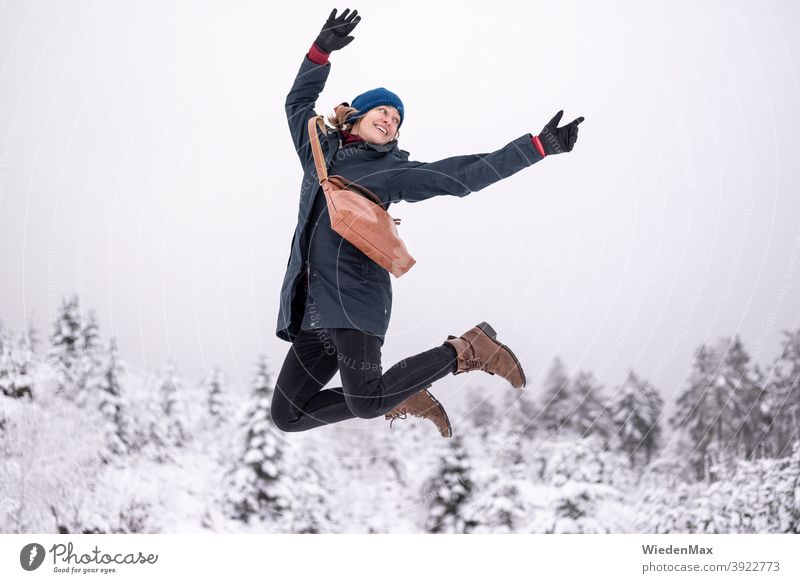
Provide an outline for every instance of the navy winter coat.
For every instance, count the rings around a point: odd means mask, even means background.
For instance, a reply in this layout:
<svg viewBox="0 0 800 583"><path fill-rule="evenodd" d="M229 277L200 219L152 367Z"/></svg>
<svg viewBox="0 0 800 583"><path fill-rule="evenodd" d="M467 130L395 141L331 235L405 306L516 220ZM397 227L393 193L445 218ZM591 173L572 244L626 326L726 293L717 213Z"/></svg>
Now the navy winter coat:
<svg viewBox="0 0 800 583"><path fill-rule="evenodd" d="M307 131L308 119L319 114L314 111L315 103L325 84L331 64L317 65L306 54L286 101L286 109L291 135L304 172L297 222L281 292L276 335L286 341L293 341L301 329L328 328L345 328L358 329L379 337L383 344L391 315L392 293L390 274L331 229L324 194L319 184ZM342 147L340 131L330 128L320 139L330 174L341 175L366 187L386 203L415 202L442 195L465 197L542 160L529 132L492 153L456 156L429 163L410 161L408 152L399 149L396 140L383 145L362 141ZM413 271L404 277L413 277Z"/></svg>

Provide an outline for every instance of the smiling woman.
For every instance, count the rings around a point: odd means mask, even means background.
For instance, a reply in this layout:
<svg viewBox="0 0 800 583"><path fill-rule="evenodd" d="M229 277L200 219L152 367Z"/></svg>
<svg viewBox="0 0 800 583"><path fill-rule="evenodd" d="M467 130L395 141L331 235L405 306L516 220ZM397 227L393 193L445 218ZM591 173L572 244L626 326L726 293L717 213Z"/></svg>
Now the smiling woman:
<svg viewBox="0 0 800 583"><path fill-rule="evenodd" d="M387 144L392 141L400 138L399 128L402 123L404 110L402 102L397 95L381 87L363 93L354 99L352 106L345 102L336 107L333 115L328 117L328 121L341 132L360 137L365 141L376 144Z"/></svg>

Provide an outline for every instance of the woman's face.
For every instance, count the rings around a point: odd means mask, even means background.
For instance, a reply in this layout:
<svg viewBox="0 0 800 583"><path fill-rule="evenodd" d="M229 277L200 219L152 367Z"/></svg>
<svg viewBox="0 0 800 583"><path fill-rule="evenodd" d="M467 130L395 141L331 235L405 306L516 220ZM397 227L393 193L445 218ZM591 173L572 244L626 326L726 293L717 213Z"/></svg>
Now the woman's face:
<svg viewBox="0 0 800 583"><path fill-rule="evenodd" d="M360 136L367 142L379 144L385 144L395 139L400 121L400 116L398 111L395 107L386 105L380 105L368 111L363 117L358 120L356 125L353 129L353 133Z"/></svg>

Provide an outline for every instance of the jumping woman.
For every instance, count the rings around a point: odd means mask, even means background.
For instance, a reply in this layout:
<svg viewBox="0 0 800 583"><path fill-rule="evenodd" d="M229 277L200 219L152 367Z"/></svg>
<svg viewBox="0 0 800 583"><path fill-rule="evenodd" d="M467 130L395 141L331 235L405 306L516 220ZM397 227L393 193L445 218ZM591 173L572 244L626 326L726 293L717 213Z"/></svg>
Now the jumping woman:
<svg viewBox="0 0 800 583"><path fill-rule="evenodd" d="M334 9L304 59L285 103L290 132L304 172L297 222L281 293L276 336L292 343L277 379L271 410L274 425L286 432L303 431L353 418L372 418L382 415L391 420L410 414L432 420L444 438L453 434L445 410L428 390L432 383L450 374L479 370L505 378L514 388L522 389L526 381L523 368L512 351L497 340L494 329L484 321L457 337L451 335L440 345L405 359L382 372L381 351L391 314L392 292L389 272L332 229L325 196L320 185L309 135L309 120L318 116L313 108L330 72L329 54L348 45L354 38L350 34L362 18L348 9L338 17ZM398 148L399 129L404 119L404 106L399 96L380 86L337 106L328 120L332 125L320 142L328 169L371 190L385 206L402 201L417 202L444 195L463 197L508 177L550 155L572 151L583 117L557 128L564 110L558 112L537 136L527 133L492 153L449 157L432 163L409 161L409 153ZM339 370L342 388L323 389Z"/></svg>

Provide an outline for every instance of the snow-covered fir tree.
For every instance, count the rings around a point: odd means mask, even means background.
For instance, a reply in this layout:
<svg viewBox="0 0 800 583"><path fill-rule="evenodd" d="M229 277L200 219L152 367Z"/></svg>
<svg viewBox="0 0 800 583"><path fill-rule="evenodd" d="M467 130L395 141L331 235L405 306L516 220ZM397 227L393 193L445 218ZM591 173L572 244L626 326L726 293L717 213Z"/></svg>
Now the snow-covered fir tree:
<svg viewBox="0 0 800 583"><path fill-rule="evenodd" d="M83 320L81 329L82 345L84 352L92 354L96 354L102 351L102 343L99 332L99 327L95 313L90 310L87 315Z"/></svg>
<svg viewBox="0 0 800 583"><path fill-rule="evenodd" d="M687 463L693 477L702 478L705 474L708 448L712 442L712 427L717 423L720 412L715 403L724 403L724 395L717 394L719 384L715 382L720 360L712 348L703 344L695 352L692 367L686 388L678 396L673 414L670 419L671 426L681 434L682 449L687 453Z"/></svg>
<svg viewBox="0 0 800 583"><path fill-rule="evenodd" d="M473 525L469 532L482 533L510 533L515 532L525 524L527 513L526 492L520 486L525 484L517 479L505 479L501 472L495 470L492 478L485 483L476 497L474 503L469 505L464 518Z"/></svg>
<svg viewBox="0 0 800 583"><path fill-rule="evenodd" d="M692 473L697 478L705 477L710 463L718 463L722 458L749 457L755 452L765 427L760 405L762 391L755 381L753 371L749 366L749 359L737 335L734 339L722 338L713 349L703 345L696 351L688 386L678 398L671 423L681 434L683 444Z"/></svg>
<svg viewBox="0 0 800 583"><path fill-rule="evenodd" d="M720 376L725 379L729 393L726 409L732 418L738 422L735 433L728 440L725 448L734 450L738 456L749 459L756 453L767 425L767 420L762 409L766 394L762 387L756 380L755 369L749 357L738 334L731 340L723 358Z"/></svg>
<svg viewBox="0 0 800 583"><path fill-rule="evenodd" d="M84 343L82 318L80 313L78 295L74 294L71 298L62 300L50 337L50 351L48 357L57 374L57 390L59 394L72 398L76 397L81 388L79 384Z"/></svg>
<svg viewBox="0 0 800 583"><path fill-rule="evenodd" d="M15 333L0 326L0 395L4 395L12 398L33 397L33 380L30 374L32 363L32 351L27 336L20 333Z"/></svg>
<svg viewBox="0 0 800 583"><path fill-rule="evenodd" d="M287 465L284 459L281 438L271 419L271 404L274 388L266 356L261 356L257 363L251 400L239 432L240 451L235 454L235 464L230 471L226 492L225 511L229 517L248 523L254 518L278 523L291 506L290 501Z"/></svg>
<svg viewBox="0 0 800 583"><path fill-rule="evenodd" d="M768 419L767 429L763 438L768 455L781 457L791 455L793 443L800 442L800 419L800 328L793 331L782 331L783 337L781 354L776 358L764 380L766 397L763 403L764 411Z"/></svg>
<svg viewBox="0 0 800 583"><path fill-rule="evenodd" d="M522 399L520 392L512 389L505 392L500 400L503 408L501 416L482 434L470 437L467 441L476 464L470 476L473 487L471 498L464 512L464 519L472 524L471 532L484 533L515 532L527 522L529 486L530 480L527 461L524 455L526 447L531 447L536 417L530 402Z"/></svg>
<svg viewBox="0 0 800 583"><path fill-rule="evenodd" d="M104 348L99 333L99 327L94 311L89 311L83 320L81 333L82 337L82 353L79 363L77 385L83 392L84 399L96 398L96 385L103 383L102 377L105 373L105 361Z"/></svg>
<svg viewBox="0 0 800 583"><path fill-rule="evenodd" d="M99 328L95 315L91 311L85 316L81 313L79 300L77 294L73 294L69 299L62 300L50 337L51 348L48 357L56 372L57 394L84 405L92 396L92 387L102 373L102 345L100 341Z"/></svg>
<svg viewBox="0 0 800 583"><path fill-rule="evenodd" d="M660 441L660 426L658 421L664 404L660 395L648 382L640 380L633 370L629 369L627 377L621 386L616 389L608 407L614 426L614 442L619 449L627 454L632 464L640 459L648 464Z"/></svg>
<svg viewBox="0 0 800 583"><path fill-rule="evenodd" d="M571 395L570 381L561 357L555 357L544 382L543 388L544 390L539 418L539 426L550 434L555 434L563 430L567 424L574 409L574 405Z"/></svg>
<svg viewBox="0 0 800 583"><path fill-rule="evenodd" d="M160 439L166 447L181 447L186 443L190 436L188 428L187 414L182 400L183 388L183 383L177 369L176 363L170 358L159 382L159 399L162 416L160 427Z"/></svg>
<svg viewBox="0 0 800 583"><path fill-rule="evenodd" d="M532 396L535 392L526 390L507 390L502 393L503 397L500 402L501 409L499 413L502 417L498 421L505 425L507 431L528 437L533 437L538 430L539 416L538 407Z"/></svg>
<svg viewBox="0 0 800 583"><path fill-rule="evenodd" d="M224 373L220 367L215 367L210 375L204 382L207 394L206 407L206 417L211 428L217 428L225 424L228 420L230 413L230 405L227 394L227 388L228 382Z"/></svg>
<svg viewBox="0 0 800 583"><path fill-rule="evenodd" d="M483 387L470 386L468 389L466 403L467 401L466 418L474 428L481 432L487 430L495 421L498 414L494 405L487 397L486 392Z"/></svg>
<svg viewBox="0 0 800 583"><path fill-rule="evenodd" d="M642 491L641 498L636 502L634 530L638 532L658 534L689 533L697 532L697 518L700 487L696 484L688 484L682 481L670 481L671 476L662 477L668 484L661 486L655 486Z"/></svg>
<svg viewBox="0 0 800 583"><path fill-rule="evenodd" d="M26 332L27 343L32 353L36 354L38 350L40 341L39 338L39 333L32 321L29 321L25 334Z"/></svg>
<svg viewBox="0 0 800 583"><path fill-rule="evenodd" d="M435 475L426 482L423 488L424 497L428 502L428 513L424 528L427 533L468 533L477 525L466 513L468 504L471 498L474 486L471 477L472 470L467 453L461 439L457 434L449 440L446 452L441 458Z"/></svg>
<svg viewBox="0 0 800 583"><path fill-rule="evenodd" d="M574 409L569 420L569 426L580 438L596 435L606 444L610 438L614 430L612 418L603 401L601 393L602 388L595 380L591 372L581 371L576 374L571 386Z"/></svg>
<svg viewBox="0 0 800 583"><path fill-rule="evenodd" d="M290 508L285 512L281 531L290 533L307 534L330 533L336 531L330 508L330 496L328 490L328 483L325 477L328 473L326 466L320 459L317 448L305 446L298 451L291 476L291 495Z"/></svg>
<svg viewBox="0 0 800 583"><path fill-rule="evenodd" d="M725 477L688 484L665 475L660 478L668 483L647 489L636 504L637 528L642 532L665 533L800 533L800 448L794 446L792 456L775 459L738 460L734 466L725 467Z"/></svg>
<svg viewBox="0 0 800 583"><path fill-rule="evenodd" d="M118 351L116 338L112 337L109 341L104 363L103 364L103 373L96 386L98 393L99 406L104 420L104 429L106 450L103 454L103 461L108 464L113 460L128 453L131 443L131 439L128 416L123 398L120 377L122 369L118 356Z"/></svg>
<svg viewBox="0 0 800 583"><path fill-rule="evenodd" d="M602 440L596 436L575 441L568 439L551 441L537 454L543 457L543 469L540 473L544 487L533 488L525 499L535 508L529 513L530 521L522 530L534 533L595 533L618 532L625 526L621 514L625 506L622 485L628 483L624 478L624 467L628 465L625 457L616 453L603 451Z"/></svg>

